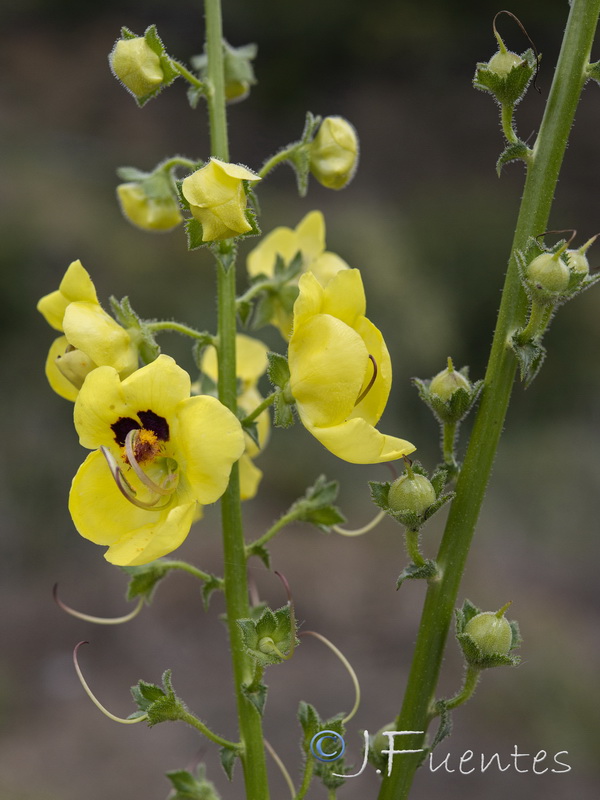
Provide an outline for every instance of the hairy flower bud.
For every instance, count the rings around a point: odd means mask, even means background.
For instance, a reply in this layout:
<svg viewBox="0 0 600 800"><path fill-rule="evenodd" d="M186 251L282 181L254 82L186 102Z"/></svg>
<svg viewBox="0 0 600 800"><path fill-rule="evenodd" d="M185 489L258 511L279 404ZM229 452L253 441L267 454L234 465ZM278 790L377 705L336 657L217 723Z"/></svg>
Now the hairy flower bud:
<svg viewBox="0 0 600 800"><path fill-rule="evenodd" d="M562 292L568 287L570 275L569 270L563 259L559 257L558 253L543 253L532 260L526 268L526 278L531 285L545 292L554 294L558 294Z"/></svg>
<svg viewBox="0 0 600 800"><path fill-rule="evenodd" d="M117 188L117 194L122 213L134 225L148 231L170 231L182 222L182 217L179 206L172 194L167 190L164 195L160 196L146 192L146 186L142 183L131 182L120 184Z"/></svg>
<svg viewBox="0 0 600 800"><path fill-rule="evenodd" d="M310 145L309 153L310 157L310 170L314 177L325 187L338 190L346 186L354 175L358 161L358 138L354 127L342 117L325 117L315 138Z"/></svg>
<svg viewBox="0 0 600 800"><path fill-rule="evenodd" d="M499 50L490 60L487 65L489 70L493 72L500 77L506 77L511 71L515 67L524 62L523 59L515 53L510 51L506 51Z"/></svg>
<svg viewBox="0 0 600 800"><path fill-rule="evenodd" d="M466 624L464 631L477 645L484 656L501 655L507 655L511 649L513 634L509 623L504 616L505 607L496 612L483 612L475 616Z"/></svg>
<svg viewBox="0 0 600 800"><path fill-rule="evenodd" d="M149 45L144 37L136 37L118 40L110 56L110 64L115 75L132 93L138 99L145 97L159 87L163 82L164 76L159 57Z"/></svg>
<svg viewBox="0 0 600 800"><path fill-rule="evenodd" d="M436 500L435 489L429 480L422 474L407 472L400 477L391 485L388 496L389 507L395 512L409 512L419 515L424 513Z"/></svg>
<svg viewBox="0 0 600 800"><path fill-rule="evenodd" d="M451 359L448 359L448 367L434 376L429 386L429 392L444 402L448 401L458 389L463 389L470 393L472 389L472 384L462 373L454 369Z"/></svg>

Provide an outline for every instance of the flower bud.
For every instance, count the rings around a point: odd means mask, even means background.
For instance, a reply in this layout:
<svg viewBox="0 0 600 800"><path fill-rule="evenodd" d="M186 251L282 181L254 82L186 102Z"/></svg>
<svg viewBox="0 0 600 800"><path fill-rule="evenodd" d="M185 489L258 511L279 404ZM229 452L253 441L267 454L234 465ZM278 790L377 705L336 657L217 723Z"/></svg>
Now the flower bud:
<svg viewBox="0 0 600 800"><path fill-rule="evenodd" d="M64 353L56 358L55 364L61 374L77 389L81 389L84 381L88 374L97 366L86 353L69 345Z"/></svg>
<svg viewBox="0 0 600 800"><path fill-rule="evenodd" d="M388 504L391 510L398 512L409 512L421 516L436 500L435 488L425 476L408 470L391 485L388 496Z"/></svg>
<svg viewBox="0 0 600 800"><path fill-rule="evenodd" d="M589 273L589 263L586 255L579 250L567 250L566 254L568 258L568 267L571 272L579 276L586 277Z"/></svg>
<svg viewBox="0 0 600 800"><path fill-rule="evenodd" d="M565 290L568 286L570 277L569 269L563 259L556 253L543 253L530 262L527 267L525 272L527 280L531 285L545 292L555 294L559 294Z"/></svg>
<svg viewBox="0 0 600 800"><path fill-rule="evenodd" d="M497 612L483 612L476 615L466 624L464 631L477 645L484 656L503 655L508 655L511 648L513 636L511 626L504 616L508 604Z"/></svg>
<svg viewBox="0 0 600 800"><path fill-rule="evenodd" d="M358 139L355 129L348 121L341 117L325 117L309 148L310 170L314 177L325 187L338 190L346 186L354 175L358 161Z"/></svg>
<svg viewBox="0 0 600 800"><path fill-rule="evenodd" d="M202 241L205 242L230 238L249 232L252 228L245 215L247 200L243 184L243 180L258 181L260 177L242 165L226 163L212 157L208 164L183 180L181 192L190 205L191 214L202 224Z"/></svg>
<svg viewBox="0 0 600 800"><path fill-rule="evenodd" d="M122 213L130 222L140 228L150 231L166 231L171 230L180 224L183 220L179 206L172 194L167 190L165 194L161 196L147 192L147 186L143 183L132 182L120 184L117 188L117 194Z"/></svg>
<svg viewBox="0 0 600 800"><path fill-rule="evenodd" d="M158 54L151 48L144 37L136 37L118 40L109 58L111 67L115 75L131 92L138 99L144 98L155 90L163 83L164 75Z"/></svg>
<svg viewBox="0 0 600 800"><path fill-rule="evenodd" d="M505 50L499 50L490 60L487 65L488 69L494 73L499 77L505 77L511 72L513 68L523 63L523 58L513 52Z"/></svg>
<svg viewBox="0 0 600 800"><path fill-rule="evenodd" d="M460 372L455 370L451 359L448 357L448 364L447 368L435 375L429 386L429 392L436 397L445 402L447 402L458 389L463 389L470 393L472 389L472 383Z"/></svg>

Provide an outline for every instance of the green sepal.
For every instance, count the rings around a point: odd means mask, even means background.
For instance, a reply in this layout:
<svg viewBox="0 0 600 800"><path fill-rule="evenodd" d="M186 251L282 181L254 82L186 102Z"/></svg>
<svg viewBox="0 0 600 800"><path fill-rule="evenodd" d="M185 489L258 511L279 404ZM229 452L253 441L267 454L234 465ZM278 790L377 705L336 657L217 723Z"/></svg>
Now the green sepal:
<svg viewBox="0 0 600 800"><path fill-rule="evenodd" d="M412 563L403 569L398 578L396 584L396 589L399 589L404 581L408 579L422 579L429 580L436 577L438 574L438 567L436 562L428 558L423 565L417 565Z"/></svg>
<svg viewBox="0 0 600 800"><path fill-rule="evenodd" d="M500 177L503 166L511 161L522 160L526 165L533 151L522 141L520 139L518 142L509 144L500 155L496 163L496 170L498 177Z"/></svg>
<svg viewBox="0 0 600 800"><path fill-rule="evenodd" d="M462 608L455 609L456 636L464 656L468 664L479 669L485 669L503 665L510 666L515 666L519 664L521 659L517 656L498 654L484 655L477 643L464 631L468 622L483 611L465 599ZM520 646L522 640L519 630L518 623L514 620L508 620L512 633L511 650Z"/></svg>
<svg viewBox="0 0 600 800"><path fill-rule="evenodd" d="M175 794L170 794L169 800L222 800L213 783L207 780L205 776L205 765L201 764L197 766L196 776L185 770L179 770L167 772L166 777L171 781Z"/></svg>
<svg viewBox="0 0 600 800"><path fill-rule="evenodd" d="M156 54L159 57L160 65L163 75L163 79L161 83L154 88L151 92L141 97L133 95L139 107L143 106L151 99L157 96L165 87L170 85L179 76L179 72L172 66L172 61L167 53L159 36L155 25L151 25L146 30L143 37L148 45ZM126 39L141 38L126 27L122 27L121 32L121 38Z"/></svg>
<svg viewBox="0 0 600 800"><path fill-rule="evenodd" d="M240 322L243 327L247 327L249 321L252 314L253 307L251 301L242 300L238 300L236 308L237 312Z"/></svg>
<svg viewBox="0 0 600 800"><path fill-rule="evenodd" d="M258 620L248 618L236 620L241 631L245 652L262 667L282 662L287 655L298 642L296 638L295 628L292 632L292 618L290 606L288 604L273 612L269 607L264 609ZM268 641L280 652L281 656L271 650Z"/></svg>
<svg viewBox="0 0 600 800"><path fill-rule="evenodd" d="M139 183L149 178L152 173L145 172L134 167L126 166L117 168L116 172L117 176L122 180L126 182L132 182Z"/></svg>
<svg viewBox="0 0 600 800"><path fill-rule="evenodd" d="M381 482L369 481L369 485L372 501L376 505L398 522L410 530L416 531L446 503L453 499L455 492L443 493L448 477L448 469L440 466L432 475L431 482L436 494L436 499L421 515L411 511L397 511L391 508L388 501L389 492L392 484L391 482ZM415 461L411 465L412 471L429 479L428 473L419 462Z"/></svg>
<svg viewBox="0 0 600 800"><path fill-rule="evenodd" d="M145 603L150 604L154 593L158 584L168 573L170 568L167 564L163 564L159 559L148 564L137 566L126 566L121 568L130 578L126 596L128 600L132 600L138 597L144 597Z"/></svg>
<svg viewBox="0 0 600 800"><path fill-rule="evenodd" d="M514 105L518 103L524 94L536 70L537 60L533 50L529 49L520 55L522 62L514 66L508 74L504 76L499 75L488 67L488 62L477 62L473 84L474 88L491 93L501 105Z"/></svg>
<svg viewBox="0 0 600 800"><path fill-rule="evenodd" d="M261 682L254 683L250 686L243 684L242 687L242 693L253 705L261 716L263 715L267 697L267 686Z"/></svg>
<svg viewBox="0 0 600 800"><path fill-rule="evenodd" d="M273 352L267 352L268 361L267 374L270 381L274 387L283 389L288 385L290 378L290 373L288 361L286 357L280 354Z"/></svg>
<svg viewBox="0 0 600 800"><path fill-rule="evenodd" d="M343 738L345 731L342 713L327 720L321 720L320 716L316 710L311 704L301 700L297 714L302 730L301 748L306 760L314 764L313 771L322 781L327 788L331 790L338 788L344 783L345 778L332 775L333 771L342 774L345 770L343 757L330 763L320 761L314 757L310 749L311 741L320 731L329 730L336 732Z"/></svg>
<svg viewBox="0 0 600 800"><path fill-rule="evenodd" d="M132 696L139 710L148 715L148 725L152 726L165 721L173 721L181 719L187 710L183 702L176 695L171 684L171 670L166 670L162 677L163 688L156 685L147 683L141 680L135 686L131 687Z"/></svg>
<svg viewBox="0 0 600 800"><path fill-rule="evenodd" d="M203 228L200 222L194 218L190 218L185 221L184 226L187 238L188 246L188 250L192 251L201 247L206 246L211 243L203 241Z"/></svg>
<svg viewBox="0 0 600 800"><path fill-rule="evenodd" d="M310 169L310 153L309 146L313 139L322 120L321 116L315 116L311 112L307 112L303 132L297 148L294 151L289 160L295 172L299 196L303 198L307 194Z"/></svg>
<svg viewBox="0 0 600 800"><path fill-rule="evenodd" d="M286 512L286 516L293 516L295 520L305 522L313 525L326 533L330 532L331 526L344 523L346 519L338 508L333 504L337 497L339 489L338 481L327 481L326 476L320 475L312 486L307 488L304 496L295 501Z"/></svg>
<svg viewBox="0 0 600 800"><path fill-rule="evenodd" d="M223 39L223 66L226 95L226 101L233 102L244 99L248 93L249 87L257 83L251 61L256 58L258 48L256 44L248 44L237 48L233 47ZM190 60L192 67L198 72L199 78L203 81L207 79L208 58L206 53L193 56ZM246 87L247 91L232 97L227 97L227 89L236 85Z"/></svg>
<svg viewBox="0 0 600 800"><path fill-rule="evenodd" d="M116 319L129 333L137 347L139 355L144 364L150 363L157 358L161 351L160 347L156 341L154 333L149 327L136 313L133 309L127 295L119 301L113 296L108 299Z"/></svg>
<svg viewBox="0 0 600 800"><path fill-rule="evenodd" d="M298 275L302 271L303 261L301 252L297 252L287 265L279 254L277 254L272 275L268 276L262 273L253 277L250 286L259 283L261 288L255 307L252 323L253 330L269 324L278 317L280 310L285 315L292 315L293 307L299 293L298 285L291 283Z"/></svg>
<svg viewBox="0 0 600 800"><path fill-rule="evenodd" d="M239 751L226 747L222 747L219 752L221 764L229 780L232 781L233 777L233 771L237 757L239 756Z"/></svg>
<svg viewBox="0 0 600 800"><path fill-rule="evenodd" d="M285 397L283 392L278 392L275 399L274 406L274 410L273 423L275 427L287 428L293 425L294 423L293 407L290 405Z"/></svg>
<svg viewBox="0 0 600 800"><path fill-rule="evenodd" d="M540 370L546 355L546 348L538 341L532 340L519 345L516 340L521 331L517 331L510 341L510 345L517 359L519 366L520 378L527 389L536 377Z"/></svg>
<svg viewBox="0 0 600 800"><path fill-rule="evenodd" d="M594 80L600 84L600 61L596 62L590 63L587 69L587 77Z"/></svg>
<svg viewBox="0 0 600 800"><path fill-rule="evenodd" d="M251 227L250 230L241 234L237 238L243 238L261 235L261 230L259 226L256 212L252 209L246 208L244 212L246 220Z"/></svg>

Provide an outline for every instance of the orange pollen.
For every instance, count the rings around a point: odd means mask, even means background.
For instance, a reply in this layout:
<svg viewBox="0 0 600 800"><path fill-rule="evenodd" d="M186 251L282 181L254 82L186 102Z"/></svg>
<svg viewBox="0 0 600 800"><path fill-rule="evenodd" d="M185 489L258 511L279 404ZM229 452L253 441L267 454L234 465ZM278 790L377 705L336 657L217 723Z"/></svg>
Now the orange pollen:
<svg viewBox="0 0 600 800"><path fill-rule="evenodd" d="M133 450L137 463L143 463L153 460L157 456L161 449L161 445L156 434L150 430L142 428L137 433L133 441ZM122 456L123 460L128 463L127 453L123 452Z"/></svg>

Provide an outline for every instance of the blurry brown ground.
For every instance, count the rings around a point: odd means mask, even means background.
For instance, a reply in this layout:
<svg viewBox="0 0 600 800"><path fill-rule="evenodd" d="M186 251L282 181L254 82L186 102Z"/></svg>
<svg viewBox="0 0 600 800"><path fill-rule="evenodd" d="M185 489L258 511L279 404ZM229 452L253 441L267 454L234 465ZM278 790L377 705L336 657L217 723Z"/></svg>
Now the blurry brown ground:
<svg viewBox="0 0 600 800"><path fill-rule="evenodd" d="M95 280L101 299L128 294L142 316L179 319L202 328L214 325L213 279L207 254L188 254L180 232L153 238L125 224L114 202L115 167L126 163L148 169L168 154L207 157L208 147L204 111L191 112L179 84L141 111L111 77L105 60L122 23L139 33L155 21L170 52L184 60L201 48L202 29L197 4L106 2L101 5L25 0L2 12L1 151L2 425L0 603L0 800L164 800L169 791L163 773L204 759L225 800L242 798L240 782L227 785L212 749L180 725L121 727L102 717L85 698L74 676L69 653L77 640L91 640L81 659L92 686L110 709L125 716L132 711L128 688L140 678L157 682L164 668L172 668L175 687L194 711L225 736L235 737L221 598L205 614L193 579L173 575L159 588L152 606L128 626L100 629L64 616L51 602L55 580L66 602L94 614L123 614L125 577L102 560L100 549L76 536L65 507L70 478L84 456L72 428L70 406L48 390L42 367L52 334L34 308L38 297L54 289L71 259L80 258ZM343 114L355 123L361 138L361 166L352 187L337 195L313 185L304 201L294 196L292 174L283 166L261 189L262 229L294 224L313 207L326 212L329 248L363 271L371 317L383 331L394 361L395 386L382 429L414 440L426 466L437 461L437 431L408 379L434 375L449 356L482 376L523 179L522 167L509 165L499 182L493 168L501 146L494 103L470 87L475 62L492 56L492 2L303 2L225 0L225 33L232 44L259 42L258 83L249 101L231 108L232 159L258 168L265 157L300 134L305 111ZM461 594L487 609L511 600L525 639L519 669L489 671L475 700L455 714L455 731L436 756L451 754L453 768L465 749L509 759L510 752L567 751L571 773L541 775L517 772L419 773L413 798L595 798L599 792L598 498L600 298L594 289L561 311L546 339L550 354L539 378L527 393L517 387ZM347 737L356 764L362 729L374 731L394 718L403 689L423 597L421 585L393 586L405 561L398 528L390 520L364 539L344 540L298 525L273 543L273 566L288 576L304 628L319 630L341 647L359 674L365 698ZM259 463L266 475L259 498L246 506L249 535L258 535L322 472L343 482L340 504L352 524L360 525L371 515L366 480L388 479L385 470L340 464L299 428L277 432ZM300 698L314 703L324 718L350 706L352 688L337 662L317 641L305 641L291 662L268 672L267 737L294 773L299 767L296 710ZM600 88L594 84L584 94L560 183L550 227L578 229L581 242L598 231ZM532 91L517 115L521 135L536 131L551 78L568 3L551 0L514 6L543 54L542 98ZM206 569L220 571L217 508L210 510L178 553ZM340 800L374 799L378 782L371 768L339 791ZM439 692L451 695L462 678L456 644L450 640ZM256 563L253 572L261 594L274 606L284 602L279 582ZM193 369L182 343L164 336L163 347ZM501 26L512 48L526 49L519 32L506 20ZM433 555L443 520L426 530L424 548ZM288 796L274 770L273 800ZM309 797L326 796L315 782Z"/></svg>

